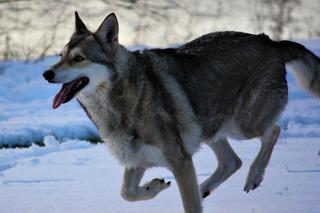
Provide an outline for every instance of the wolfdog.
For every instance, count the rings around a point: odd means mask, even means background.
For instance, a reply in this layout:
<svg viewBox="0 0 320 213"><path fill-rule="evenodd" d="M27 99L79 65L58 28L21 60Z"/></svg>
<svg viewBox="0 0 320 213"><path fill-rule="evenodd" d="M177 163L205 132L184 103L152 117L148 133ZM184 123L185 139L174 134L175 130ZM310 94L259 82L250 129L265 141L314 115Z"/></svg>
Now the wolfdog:
<svg viewBox="0 0 320 213"><path fill-rule="evenodd" d="M170 184L163 179L157 178L142 185L141 180L146 169L156 166L167 167L172 173L178 185L185 213L202 213L201 197L204 198L241 167L241 161L229 144L227 138L242 139L260 138L261 148L251 167L243 190L247 192L258 187L262 180L274 146L280 133L280 128L276 123L277 119L286 106L288 93L285 64L291 65L302 86L316 96L320 96L320 59L300 44L290 41L274 41L264 34L255 35L239 32L218 32L207 34L176 48L139 50L131 52L118 43L118 22L114 12L107 16L95 32L90 32L75 11L75 31L61 53L61 60L42 74L49 83L61 83L62 87L53 100L53 108L57 108L75 97L98 129L101 137L117 160L125 167L121 191L121 195L125 200L134 201L152 199L160 192L168 188ZM216 155L218 166L211 176L198 187L192 156L202 143L207 144Z"/></svg>

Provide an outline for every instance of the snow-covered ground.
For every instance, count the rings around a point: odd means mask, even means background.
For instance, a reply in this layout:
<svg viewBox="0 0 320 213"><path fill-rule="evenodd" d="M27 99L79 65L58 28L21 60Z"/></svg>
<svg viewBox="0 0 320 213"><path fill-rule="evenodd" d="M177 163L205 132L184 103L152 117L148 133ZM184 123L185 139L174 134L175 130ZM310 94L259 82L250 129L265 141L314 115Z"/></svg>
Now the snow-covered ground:
<svg viewBox="0 0 320 213"><path fill-rule="evenodd" d="M89 120L77 102L73 101L56 110L52 110L52 101L54 96L59 90L61 85L50 84L45 82L42 76L43 71L58 60L58 57L49 57L42 61L36 62L32 61L27 63L21 61L7 62L0 62L0 145L27 145L33 142L41 142L46 135L53 135L62 140L70 138L74 138L89 139L98 135L94 126Z"/></svg>
<svg viewBox="0 0 320 213"><path fill-rule="evenodd" d="M148 181L156 177L163 177L174 182L170 188L162 193L155 199L147 202L129 203L122 200L119 193L122 173L122 169L108 152L103 144L94 145L85 140L91 140L97 136L96 130L76 101L64 105L56 110L51 109L53 95L59 90L59 85L50 85L42 79L42 72L57 60L57 57L49 57L42 61L25 63L20 61L8 62L0 62L0 146L9 145L30 145L36 142L42 142L46 145L42 147L33 144L30 148L0 149L0 212L120 212L182 212L179 194L172 176L167 170L158 168L148 171L143 181ZM310 96L297 85L289 71L288 77L289 85L289 103L280 120L282 131L281 138L275 149L262 186L255 191L248 194L244 193L242 189L247 171L259 148L258 140L238 142L232 141L233 146L243 161L243 168L212 194L203 204L205 212L273 212L277 213L288 212L320 213L320 203L320 101ZM213 153L205 146L195 156L195 161L199 182L208 177L217 165ZM320 40L310 40L302 42L320 56Z"/></svg>
<svg viewBox="0 0 320 213"><path fill-rule="evenodd" d="M123 170L108 152L103 144L93 145L79 141L71 141L60 144L49 136L45 141L48 147L32 147L28 149L8 149L0 151L0 155L8 164L0 173L0 213L54 212L59 213L69 212L86 213L90 212L125 213L133 212L140 213L183 213L177 186L172 176L166 169L156 168L147 171L143 181L148 181L157 177L172 181L171 187L160 193L154 200L132 203L122 200L120 196L120 187ZM243 167L203 202L204 212L232 213L236 212L247 213L281 213L285 212L296 213L319 213L320 205L320 157L318 153L320 146L320 138L294 138L286 139L282 138L276 146L264 180L259 188L248 194L242 190L249 165L258 151L260 143L256 140L239 142L231 141L232 145L243 161ZM210 175L216 166L216 162L213 154L208 147L204 146L195 156L195 163L199 181L202 181Z"/></svg>

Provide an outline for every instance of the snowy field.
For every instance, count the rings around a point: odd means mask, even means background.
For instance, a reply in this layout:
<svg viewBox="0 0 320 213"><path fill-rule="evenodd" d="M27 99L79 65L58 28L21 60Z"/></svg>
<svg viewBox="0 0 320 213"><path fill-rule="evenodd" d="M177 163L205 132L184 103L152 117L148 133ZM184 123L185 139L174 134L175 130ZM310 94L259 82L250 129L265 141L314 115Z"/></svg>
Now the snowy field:
<svg viewBox="0 0 320 213"><path fill-rule="evenodd" d="M122 169L108 152L103 144L93 145L79 141L70 141L59 145L57 141L49 137L45 141L49 146L41 148L35 146L28 149L2 150L0 154L8 164L0 174L0 213L6 213L19 212L23 213L34 212L42 212L113 213L183 213L177 186L170 172L164 169L156 168L147 171L143 181L149 181L157 177L162 177L172 182L171 186L166 190L160 193L154 200L132 203L127 202L121 199L120 192ZM232 145L243 161L243 167L203 202L204 212L232 213L236 212L245 213L282 213L286 212L295 213L319 213L320 205L320 157L318 153L320 146L319 138L292 138L288 139L281 139L275 149L264 180L259 188L248 194L242 190L249 167L259 148L258 140L240 142L232 141ZM199 182L208 177L216 166L215 158L210 150L205 146L194 156Z"/></svg>
<svg viewBox="0 0 320 213"><path fill-rule="evenodd" d="M96 140L98 135L94 126L88 119L75 100L55 110L51 108L53 95L59 90L59 85L50 85L43 80L41 74L48 66L56 61L58 57L49 57L42 61L23 62L19 61L11 62L0 62L0 146L25 146L33 144L30 148L14 148L0 149L0 213L23 212L115 212L123 213L128 212L183 212L177 187L170 172L164 169L156 168L147 172L143 181L148 181L156 177L162 177L173 182L170 187L153 200L145 202L129 203L121 199L119 191L121 183L122 169L108 152L103 144L93 145L87 140ZM288 76L289 86L289 103L280 120L282 131L281 137L276 147L261 187L254 191L247 194L242 190L249 167L259 149L259 142L255 140L238 142L230 142L243 161L243 167L203 202L204 212L249 212L265 212L320 213L320 101L312 97L298 87L289 72ZM195 162L199 183L211 174L216 166L216 162L213 153L204 145L201 150L195 155ZM302 42L320 56L320 40L310 40ZM42 148L32 143L46 144Z"/></svg>

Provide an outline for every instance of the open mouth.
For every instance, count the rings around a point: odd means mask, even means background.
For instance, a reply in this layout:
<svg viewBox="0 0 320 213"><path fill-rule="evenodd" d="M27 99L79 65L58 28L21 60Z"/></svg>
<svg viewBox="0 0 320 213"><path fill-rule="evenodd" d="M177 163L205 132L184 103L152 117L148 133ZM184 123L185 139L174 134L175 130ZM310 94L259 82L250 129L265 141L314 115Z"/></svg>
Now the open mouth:
<svg viewBox="0 0 320 213"><path fill-rule="evenodd" d="M56 95L54 98L52 107L54 109L58 108L61 104L69 102L75 95L89 83L89 78L87 77L80 77L70 82L66 83L63 84L61 89L60 90Z"/></svg>

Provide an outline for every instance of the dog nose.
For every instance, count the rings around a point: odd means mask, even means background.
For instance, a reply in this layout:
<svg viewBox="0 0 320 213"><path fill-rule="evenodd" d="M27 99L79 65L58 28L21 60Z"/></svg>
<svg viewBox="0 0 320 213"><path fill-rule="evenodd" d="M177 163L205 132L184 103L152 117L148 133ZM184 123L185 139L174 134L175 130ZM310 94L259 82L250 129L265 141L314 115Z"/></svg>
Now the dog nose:
<svg viewBox="0 0 320 213"><path fill-rule="evenodd" d="M51 81L54 77L55 74L53 70L48 70L43 73L43 77L48 81Z"/></svg>

